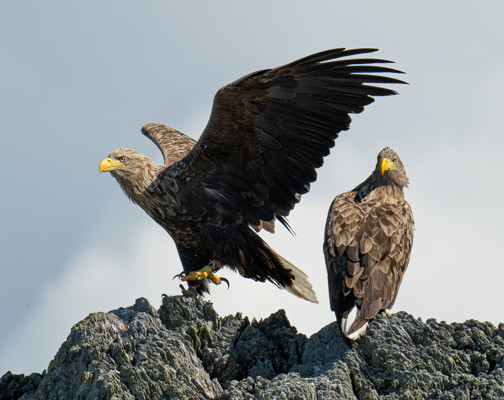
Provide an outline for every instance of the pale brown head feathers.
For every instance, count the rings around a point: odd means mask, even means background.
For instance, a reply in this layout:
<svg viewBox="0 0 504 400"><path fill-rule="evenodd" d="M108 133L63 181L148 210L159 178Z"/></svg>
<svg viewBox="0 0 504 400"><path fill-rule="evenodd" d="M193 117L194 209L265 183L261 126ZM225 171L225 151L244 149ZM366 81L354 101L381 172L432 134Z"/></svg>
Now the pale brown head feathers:
<svg viewBox="0 0 504 400"><path fill-rule="evenodd" d="M115 179L116 179L127 196L137 203L138 198L154 180L162 167L157 167L150 158L137 151L121 147L110 153L108 157L100 162L100 172L110 172Z"/></svg>
<svg viewBox="0 0 504 400"><path fill-rule="evenodd" d="M389 147L386 147L381 150L377 157L377 162L374 174L377 180L386 185L394 184L401 187L408 186L409 181L403 164L397 153Z"/></svg>

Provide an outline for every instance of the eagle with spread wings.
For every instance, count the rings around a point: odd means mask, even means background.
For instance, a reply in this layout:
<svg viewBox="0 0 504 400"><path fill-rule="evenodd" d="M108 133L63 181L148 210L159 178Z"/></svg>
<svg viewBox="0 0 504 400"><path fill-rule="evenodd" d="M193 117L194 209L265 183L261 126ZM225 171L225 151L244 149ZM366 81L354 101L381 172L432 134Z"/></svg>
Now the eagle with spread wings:
<svg viewBox="0 0 504 400"><path fill-rule="evenodd" d="M404 166L396 152L386 146L378 155L376 167L370 176L354 189L336 196L330 207L325 228L324 251L328 277L330 304L340 325L341 332L349 339L356 340L365 333L369 321L380 312L393 306L405 271L409 262L413 240L414 219L410 206L404 198L404 187L409 185Z"/></svg>
<svg viewBox="0 0 504 400"><path fill-rule="evenodd" d="M382 73L401 73L382 64L391 61L369 58L350 57L377 51L373 49L347 49L340 48L320 52L279 67L251 73L217 91L208 125L197 142L182 133L163 125L151 123L144 126L141 131L157 145L164 157L164 165L156 166L151 159L136 151L120 147L99 163L100 172L110 172L130 199L139 206L170 234L176 245L183 267L182 280L187 281L191 292L200 295L209 291L208 281L218 284L221 280L214 273L225 266L255 281L268 281L308 301L317 302L317 298L305 273L275 252L256 232L263 228L273 233L276 219L290 230L286 217L317 178L316 169L322 165L340 131L347 130L351 121L349 113L359 113L378 96L393 95L394 91L373 84L405 83Z"/></svg>

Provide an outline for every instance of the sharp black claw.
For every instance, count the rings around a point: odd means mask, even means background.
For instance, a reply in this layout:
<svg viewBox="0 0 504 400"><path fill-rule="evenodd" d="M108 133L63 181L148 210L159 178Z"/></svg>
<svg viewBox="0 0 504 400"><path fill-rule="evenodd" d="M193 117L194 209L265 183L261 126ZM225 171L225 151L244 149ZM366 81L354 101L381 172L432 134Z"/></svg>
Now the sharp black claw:
<svg viewBox="0 0 504 400"><path fill-rule="evenodd" d="M229 290L230 286L230 284L228 280L225 278L221 277L219 278L223 283L224 281L227 285L227 289Z"/></svg>
<svg viewBox="0 0 504 400"><path fill-rule="evenodd" d="M175 278L181 279L184 275L185 277L185 273L184 271L180 273L175 275L174 276L172 279L173 280L177 279Z"/></svg>

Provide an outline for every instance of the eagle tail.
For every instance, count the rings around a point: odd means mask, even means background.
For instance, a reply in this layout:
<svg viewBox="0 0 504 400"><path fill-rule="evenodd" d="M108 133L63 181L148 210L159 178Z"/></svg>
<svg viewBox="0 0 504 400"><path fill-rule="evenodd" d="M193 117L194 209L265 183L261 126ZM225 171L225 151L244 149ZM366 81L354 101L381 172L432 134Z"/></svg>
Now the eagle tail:
<svg viewBox="0 0 504 400"><path fill-rule="evenodd" d="M312 287L311 283L309 282L307 274L285 259L279 255L271 249L270 250L274 255L281 265L284 270L290 271L292 278L290 284L284 284L280 283L281 286L289 292L296 296L308 301L315 303L319 303L315 292Z"/></svg>
<svg viewBox="0 0 504 400"><path fill-rule="evenodd" d="M341 331L348 339L352 340L356 340L363 336L366 331L368 326L368 322L359 317L360 312L360 308L354 306L348 313L346 316L342 317L341 322Z"/></svg>

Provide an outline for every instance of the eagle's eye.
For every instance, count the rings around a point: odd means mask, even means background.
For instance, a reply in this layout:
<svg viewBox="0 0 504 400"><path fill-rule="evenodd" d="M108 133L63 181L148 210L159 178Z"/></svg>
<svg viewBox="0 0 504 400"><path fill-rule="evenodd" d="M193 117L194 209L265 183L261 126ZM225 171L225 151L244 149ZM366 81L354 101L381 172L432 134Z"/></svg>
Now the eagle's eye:
<svg viewBox="0 0 504 400"><path fill-rule="evenodd" d="M393 163L397 163L397 159L395 158L393 158L392 161Z"/></svg>
<svg viewBox="0 0 504 400"><path fill-rule="evenodd" d="M123 156L119 158L119 161L123 163L126 162L127 158L128 157Z"/></svg>

